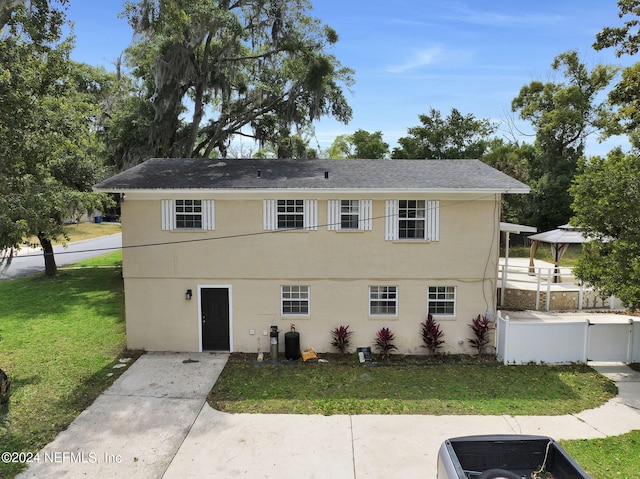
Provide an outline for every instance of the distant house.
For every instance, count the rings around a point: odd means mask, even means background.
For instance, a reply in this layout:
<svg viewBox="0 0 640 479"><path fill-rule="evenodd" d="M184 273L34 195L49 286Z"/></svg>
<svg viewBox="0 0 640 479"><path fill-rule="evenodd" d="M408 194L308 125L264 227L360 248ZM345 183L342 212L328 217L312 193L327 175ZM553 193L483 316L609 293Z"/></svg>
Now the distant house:
<svg viewBox="0 0 640 479"><path fill-rule="evenodd" d="M477 160L262 160L151 159L95 186L98 191L124 194L121 215L123 231L123 270L125 289L128 348L162 351L191 351L214 350L246 352L269 351L268 331L273 324L286 332L294 322L304 348L312 346L317 351L331 351L330 329L347 324L353 332L353 346L371 346L377 330L384 326L395 332L399 353L422 353L420 325L430 311L445 330L445 350L452 353L468 352L469 320L483 312L495 313L501 204L503 194L529 192L529 187Z"/></svg>

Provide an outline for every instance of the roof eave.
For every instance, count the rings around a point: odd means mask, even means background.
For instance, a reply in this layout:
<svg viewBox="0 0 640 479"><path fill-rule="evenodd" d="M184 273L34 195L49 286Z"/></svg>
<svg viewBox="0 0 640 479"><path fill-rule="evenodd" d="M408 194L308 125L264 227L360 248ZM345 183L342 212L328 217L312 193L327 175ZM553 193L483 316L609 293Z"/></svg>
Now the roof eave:
<svg viewBox="0 0 640 479"><path fill-rule="evenodd" d="M200 194L208 192L219 194L244 194L249 193L253 194L291 193L295 194L315 192L320 193L400 193L405 194L409 193L424 194L529 194L530 188L513 188L509 189L499 188L130 188L113 186L115 187L94 187L95 191L106 193L156 194L163 191L169 194L199 193Z"/></svg>

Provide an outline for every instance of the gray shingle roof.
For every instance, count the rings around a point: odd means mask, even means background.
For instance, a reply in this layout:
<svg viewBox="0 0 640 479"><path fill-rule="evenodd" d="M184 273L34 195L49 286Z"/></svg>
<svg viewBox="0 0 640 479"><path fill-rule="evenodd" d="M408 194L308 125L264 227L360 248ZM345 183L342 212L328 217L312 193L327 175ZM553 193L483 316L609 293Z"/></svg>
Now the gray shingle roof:
<svg viewBox="0 0 640 479"><path fill-rule="evenodd" d="M461 190L524 193L529 191L528 186L477 160L357 160L239 159L180 159L156 158L147 161L112 177L96 185L97 190L112 192L123 192L128 190L169 189L371 189L392 190L415 189L428 191Z"/></svg>

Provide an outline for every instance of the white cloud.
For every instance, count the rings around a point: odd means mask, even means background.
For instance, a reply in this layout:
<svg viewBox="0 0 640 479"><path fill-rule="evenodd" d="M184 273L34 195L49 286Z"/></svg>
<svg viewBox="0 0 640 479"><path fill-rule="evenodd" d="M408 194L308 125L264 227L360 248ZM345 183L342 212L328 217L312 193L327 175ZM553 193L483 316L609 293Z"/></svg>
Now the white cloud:
<svg viewBox="0 0 640 479"><path fill-rule="evenodd" d="M416 70L425 66L430 65L443 56L443 48L439 46L435 46L424 49L415 50L409 59L407 59L403 64L389 66L384 69L390 73L404 73Z"/></svg>
<svg viewBox="0 0 640 479"><path fill-rule="evenodd" d="M515 27L519 28L524 26L533 27L538 27L542 25L557 25L567 20L563 16L556 14L543 15L535 14L507 14L495 12L467 10L456 16L450 18L450 19L478 25L490 26Z"/></svg>
<svg viewBox="0 0 640 479"><path fill-rule="evenodd" d="M404 26L425 28L442 27L444 21L448 24L455 24L464 23L481 26L518 28L527 27L536 28L561 25L568 21L568 16L558 13L522 12L518 3L511 12L501 11L492 5L487 9L477 9L464 4L457 4L453 3L436 11L430 10L428 19L419 16L415 18L394 18L389 21L394 24Z"/></svg>

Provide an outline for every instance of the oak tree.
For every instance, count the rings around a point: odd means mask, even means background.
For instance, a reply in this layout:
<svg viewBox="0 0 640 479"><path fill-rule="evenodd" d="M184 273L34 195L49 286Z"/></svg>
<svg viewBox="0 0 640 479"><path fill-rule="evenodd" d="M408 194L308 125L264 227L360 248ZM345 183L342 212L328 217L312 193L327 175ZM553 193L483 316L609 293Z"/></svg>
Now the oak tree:
<svg viewBox="0 0 640 479"><path fill-rule="evenodd" d="M0 31L0 251L5 253L19 247L24 239L33 236L37 237L44 253L46 273L52 275L57 271L51 242L64 235L63 223L78 211L92 210L104 204L105 196L92 192L92 186L100 172L102 149L96 135L99 112L91 85L85 81L87 70L71 61L69 56L73 45L71 39L62 39L62 27L66 18L58 3L41 1L11 3L11 9L2 11L2 27Z"/></svg>
<svg viewBox="0 0 640 479"><path fill-rule="evenodd" d="M308 126L321 117L329 115L343 122L350 121L352 112L345 98L343 88L352 85L352 71L344 66L327 50L338 41L337 32L308 15L310 4L304 0L236 0L195 0L188 2L173 0L140 0L126 2L125 15L136 34L135 41L127 51L126 60L140 89L134 105L129 105L132 115L141 113L139 143L146 147L134 161L141 161L150 156L179 157L204 157L225 156L230 141L236 136L248 137L263 144L279 145L285 139L294 137L297 130Z"/></svg>

